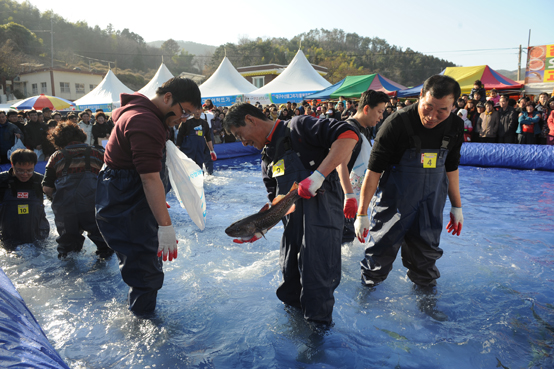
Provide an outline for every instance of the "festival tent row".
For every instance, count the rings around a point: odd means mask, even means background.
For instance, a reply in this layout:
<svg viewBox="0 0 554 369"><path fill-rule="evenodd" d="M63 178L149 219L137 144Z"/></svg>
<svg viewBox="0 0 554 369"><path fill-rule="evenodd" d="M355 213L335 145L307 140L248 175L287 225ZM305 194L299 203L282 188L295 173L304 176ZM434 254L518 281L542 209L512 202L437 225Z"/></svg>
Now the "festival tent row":
<svg viewBox="0 0 554 369"><path fill-rule="evenodd" d="M449 67L439 73L454 78L460 85L462 93L469 94L476 80L481 80L486 90L494 89L501 90L517 90L522 89L523 85L506 77L495 71L487 65L480 65L482 66L460 67ZM402 98L419 96L423 85L418 86L398 92L397 96Z"/></svg>
<svg viewBox="0 0 554 369"><path fill-rule="evenodd" d="M325 100L330 99L336 99L340 97L351 98L359 98L362 93L370 89L387 93L389 95L393 95L396 91L406 89L406 87L390 80L379 74L369 74L371 75L348 76L339 82L322 91L305 97L306 100L317 99L321 99Z"/></svg>
<svg viewBox="0 0 554 369"><path fill-rule="evenodd" d="M88 108L94 111L97 109L102 109L107 113L120 106L120 99L119 95L122 93L133 93L133 91L124 85L115 75L110 69L100 84L90 92L81 98L75 101L75 103L80 111Z"/></svg>
<svg viewBox="0 0 554 369"><path fill-rule="evenodd" d="M258 101L263 104L294 102L301 102L306 96L322 90L332 85L326 80L314 69L305 56L303 52L299 50L292 61L283 72L268 84L250 93L237 97L237 100L242 102L247 101L251 103Z"/></svg>
<svg viewBox="0 0 554 369"><path fill-rule="evenodd" d="M210 98L215 105L231 105L235 103L237 96L250 93L256 90L256 87L243 77L234 67L227 57L224 57L224 59L211 77L199 86L201 93L203 103Z"/></svg>

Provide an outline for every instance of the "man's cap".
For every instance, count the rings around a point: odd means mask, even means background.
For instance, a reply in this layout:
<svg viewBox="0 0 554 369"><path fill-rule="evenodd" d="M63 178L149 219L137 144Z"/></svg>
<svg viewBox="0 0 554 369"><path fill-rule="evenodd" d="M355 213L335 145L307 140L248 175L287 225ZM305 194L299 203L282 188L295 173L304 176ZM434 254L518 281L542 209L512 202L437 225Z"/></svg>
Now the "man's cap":
<svg viewBox="0 0 554 369"><path fill-rule="evenodd" d="M480 102L475 106L480 107L485 107L485 106L483 102Z"/></svg>
<svg viewBox="0 0 554 369"><path fill-rule="evenodd" d="M49 112L53 111L48 107L44 107L42 110L43 114L45 112L51 111Z"/></svg>

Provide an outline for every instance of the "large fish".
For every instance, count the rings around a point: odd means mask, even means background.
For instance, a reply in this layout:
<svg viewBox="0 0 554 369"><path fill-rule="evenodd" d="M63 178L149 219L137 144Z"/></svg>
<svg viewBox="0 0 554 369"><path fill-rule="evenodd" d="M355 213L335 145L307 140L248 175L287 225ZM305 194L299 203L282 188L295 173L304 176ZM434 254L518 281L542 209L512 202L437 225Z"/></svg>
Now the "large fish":
<svg viewBox="0 0 554 369"><path fill-rule="evenodd" d="M294 203L301 197L298 194L298 184L295 182L287 195L278 195L272 202L271 208L268 203L257 213L237 221L230 225L225 231L227 235L244 239L250 239L255 236L259 238L275 225L286 215L293 212L295 209Z"/></svg>

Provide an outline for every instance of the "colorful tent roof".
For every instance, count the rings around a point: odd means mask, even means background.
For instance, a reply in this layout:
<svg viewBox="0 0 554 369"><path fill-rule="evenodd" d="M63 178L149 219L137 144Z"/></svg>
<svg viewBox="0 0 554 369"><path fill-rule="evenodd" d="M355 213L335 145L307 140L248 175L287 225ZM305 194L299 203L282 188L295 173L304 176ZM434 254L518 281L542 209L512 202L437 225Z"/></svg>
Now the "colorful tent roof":
<svg viewBox="0 0 554 369"><path fill-rule="evenodd" d="M305 97L306 100L313 99L333 99L341 97L350 98L359 98L362 93L370 89L384 92L388 94L394 94L395 91L405 89L406 87L394 82L379 74L369 74L371 75L348 76L344 79L336 84L322 91ZM335 89L334 87L338 85Z"/></svg>
<svg viewBox="0 0 554 369"><path fill-rule="evenodd" d="M174 77L172 73L167 68L164 63L162 63L156 73L148 84L141 88L138 92L149 98L155 97L157 89L164 83L170 79Z"/></svg>
<svg viewBox="0 0 554 369"><path fill-rule="evenodd" d="M461 87L462 93L470 93L474 83L477 80L481 80L486 90L497 89L497 90L516 89L520 89L523 85L504 76L496 72L487 65L480 65L482 66L462 67L447 67L442 74L449 76L457 80Z"/></svg>
<svg viewBox="0 0 554 369"><path fill-rule="evenodd" d="M462 94L463 93L469 94L476 80L481 80L486 90L490 90L494 88L498 90L516 89L520 89L523 85L506 77L495 71L487 65L481 65L483 66L461 67L448 67L439 74L443 75L447 75L457 80L460 85ZM408 97L419 96L423 85L424 84L408 89L403 90L398 92L398 97Z"/></svg>

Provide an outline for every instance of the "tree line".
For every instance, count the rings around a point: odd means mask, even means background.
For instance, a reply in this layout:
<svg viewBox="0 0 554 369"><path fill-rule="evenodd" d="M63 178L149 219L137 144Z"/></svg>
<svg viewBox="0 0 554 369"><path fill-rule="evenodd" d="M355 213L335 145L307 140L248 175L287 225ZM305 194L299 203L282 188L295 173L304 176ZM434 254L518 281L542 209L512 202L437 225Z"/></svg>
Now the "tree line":
<svg viewBox="0 0 554 369"><path fill-rule="evenodd" d="M310 62L328 68L327 79L333 84L348 75L379 73L392 80L406 86L417 85L430 76L454 64L445 60L388 44L384 39L365 37L338 29L314 29L291 38L241 39L237 42L218 46L212 55L193 55L182 49L174 39L168 39L159 47L149 46L140 35L126 28L120 31L110 24L104 30L97 26L90 26L86 21L70 22L51 11L41 12L29 2L19 3L12 0L0 0L0 78L11 78L21 70L20 63L40 63L50 67L50 28L54 33L54 58L55 66L88 68L94 71L102 72L115 67L119 70L118 77L131 88L139 89L148 82L144 77L153 76L162 60L175 76L183 72L202 74L208 78L216 69L226 55L235 67L272 63L288 65L300 47Z"/></svg>

